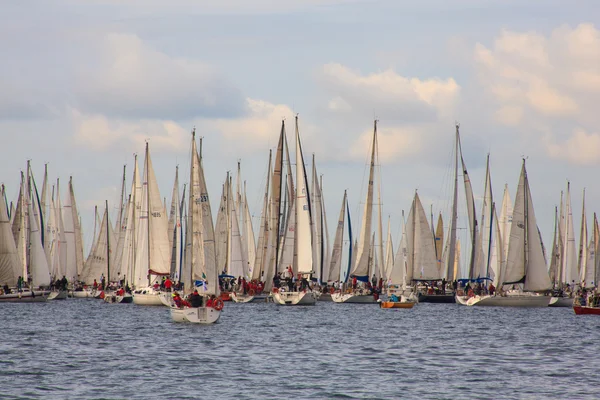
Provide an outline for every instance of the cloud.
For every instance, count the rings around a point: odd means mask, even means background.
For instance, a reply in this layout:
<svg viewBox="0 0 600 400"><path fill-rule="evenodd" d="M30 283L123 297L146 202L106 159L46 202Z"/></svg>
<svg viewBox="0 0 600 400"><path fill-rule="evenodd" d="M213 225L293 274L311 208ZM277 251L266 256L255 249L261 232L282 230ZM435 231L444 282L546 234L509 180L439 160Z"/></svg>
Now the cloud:
<svg viewBox="0 0 600 400"><path fill-rule="evenodd" d="M548 153L551 158L561 160L565 160L573 164L586 165L595 165L600 164L600 133L588 133L582 130L577 130L566 140L561 143L546 143Z"/></svg>
<svg viewBox="0 0 600 400"><path fill-rule="evenodd" d="M504 107L523 108L526 113L531 112L542 117L560 118L582 116L588 111L587 103L589 99L580 92L591 94L597 98L600 94L600 72L597 68L600 63L600 32L590 24L581 24L573 29L565 25L555 29L549 37L533 32L518 33L504 30L495 41L491 49L479 43L475 46L474 55L477 71L481 84L497 103L499 110ZM506 124L512 125L513 121L509 119Z"/></svg>
<svg viewBox="0 0 600 400"><path fill-rule="evenodd" d="M130 34L111 33L104 36L100 42L97 53L80 66L75 92L75 107L87 113L108 115L123 118L177 119L201 116L216 117L229 117L243 114L244 102L239 90L231 85L215 68L196 60L172 57L151 47L137 36Z"/></svg>
<svg viewBox="0 0 600 400"><path fill-rule="evenodd" d="M378 126L377 142L378 146L378 156L380 161L386 163L392 163L401 161L406 158L411 159L424 148L423 138L425 134L422 129L411 127L394 127L382 128ZM370 156L369 152L371 148L373 139L373 130L365 130L351 147L350 153L356 160L363 160Z"/></svg>
<svg viewBox="0 0 600 400"><path fill-rule="evenodd" d="M390 69L381 72L364 75L338 63L330 63L323 66L320 77L327 89L335 95L329 102L329 108L335 108L347 111L364 110L368 113L374 111L379 115L388 118L416 121L430 121L442 116L452 114L454 105L460 92L460 87L452 77L447 79L431 78L423 80L416 78L407 78Z"/></svg>
<svg viewBox="0 0 600 400"><path fill-rule="evenodd" d="M152 147L156 147L162 150L175 152L184 151L189 147L189 131L185 129L172 120L156 120L150 119L133 121L125 119L111 118L98 114L84 114L74 108L71 112L71 119L75 137L78 144L97 151L105 151L117 148L128 148L134 151L144 147L145 141L149 141Z"/></svg>

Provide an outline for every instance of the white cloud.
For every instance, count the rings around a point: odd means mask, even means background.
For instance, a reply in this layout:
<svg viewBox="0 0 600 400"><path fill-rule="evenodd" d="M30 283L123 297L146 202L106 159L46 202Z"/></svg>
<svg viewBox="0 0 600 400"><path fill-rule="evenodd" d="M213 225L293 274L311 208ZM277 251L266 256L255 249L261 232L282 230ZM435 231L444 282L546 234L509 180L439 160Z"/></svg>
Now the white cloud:
<svg viewBox="0 0 600 400"><path fill-rule="evenodd" d="M460 92L460 87L452 77L444 80L437 78L422 79L405 77L390 69L381 72L364 75L338 63L330 63L323 66L321 77L331 92L336 93L335 104L348 104L347 110L363 109L369 112L373 110L378 114L382 113L388 115L401 115L426 121L430 121L440 116L452 114L454 105Z"/></svg>
<svg viewBox="0 0 600 400"><path fill-rule="evenodd" d="M124 119L109 118L103 115L95 114L83 114L77 110L71 110L72 124L76 141L81 145L97 151L104 151L116 148L129 148L133 151L143 148L145 142L149 141L152 147L159 147L163 150L176 152L186 150L189 146L189 131L172 121L168 120L142 120L132 121Z"/></svg>
<svg viewBox="0 0 600 400"><path fill-rule="evenodd" d="M183 118L197 116L234 116L243 113L243 100L238 89L234 88L216 69L197 60L173 57L153 48L136 36L131 34L109 33L102 38L94 55L80 66L76 88L75 107L86 112L130 118Z"/></svg>
<svg viewBox="0 0 600 400"><path fill-rule="evenodd" d="M409 158L411 159L423 149L423 135L425 134L422 129L411 127L404 127L400 128L396 127L382 128L378 125L378 132L377 136L379 160L385 163L392 163L400 161L404 158ZM350 153L356 160L363 160L369 157L373 139L373 130L365 130L355 142L352 146Z"/></svg>
<svg viewBox="0 0 600 400"><path fill-rule="evenodd" d="M582 130L576 130L568 139L561 143L547 143L547 150L550 157L556 159L569 161L570 163L584 165L595 165L600 164L600 133L587 133Z"/></svg>

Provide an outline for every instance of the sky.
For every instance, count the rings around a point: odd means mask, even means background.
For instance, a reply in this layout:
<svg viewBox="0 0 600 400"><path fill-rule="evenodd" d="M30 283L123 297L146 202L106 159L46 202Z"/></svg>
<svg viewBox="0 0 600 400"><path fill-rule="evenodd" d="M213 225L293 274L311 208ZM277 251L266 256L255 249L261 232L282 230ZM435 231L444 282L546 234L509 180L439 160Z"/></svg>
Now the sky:
<svg viewBox="0 0 600 400"><path fill-rule="evenodd" d="M39 184L46 162L51 179L66 183L72 175L87 248L93 234L93 209L108 200L113 212L119 199L122 167L126 165L129 188L135 152L140 155L140 166L147 140L162 195L170 201L176 165L180 166L181 186L188 179L191 130L203 137L204 167L215 218L222 184L228 170L234 173L240 160L256 231L264 188L269 150L276 146L282 118L286 120L288 139L293 144L293 116L298 115L305 160L315 156L318 172L322 174L330 234L335 226L345 188L348 192L354 227L358 228L365 195L369 145L374 119L378 119L379 149L384 225L389 215L396 246L398 242L402 209L407 215L416 189L426 209L445 212L450 205L452 152L455 124L460 123L463 152L480 210L484 187L485 159L489 152L495 201L500 202L505 183L514 198L522 161L525 157L537 219L547 250L552 242L554 210L570 179L577 236L584 188L589 222L600 201L600 189L597 184L600 158L600 6L596 1L430 0L332 0L276 1L92 0L0 1L0 141L0 182L5 183L9 201L17 199L19 175L30 159Z"/></svg>

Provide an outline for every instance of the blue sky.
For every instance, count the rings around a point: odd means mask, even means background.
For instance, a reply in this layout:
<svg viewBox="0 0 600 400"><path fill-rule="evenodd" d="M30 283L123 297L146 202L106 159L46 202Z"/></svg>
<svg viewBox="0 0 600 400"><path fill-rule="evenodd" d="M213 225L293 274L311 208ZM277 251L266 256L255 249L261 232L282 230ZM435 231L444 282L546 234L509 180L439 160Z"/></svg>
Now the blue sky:
<svg viewBox="0 0 600 400"><path fill-rule="evenodd" d="M359 221L369 137L374 116L380 120L380 148L384 213L391 216L396 244L402 208L407 211L416 188L426 208L443 209L449 203L449 167L455 120L460 122L464 154L477 197L482 194L486 152L490 152L495 196L499 202L506 182L514 195L522 156L528 156L528 170L539 223L547 249L551 243L554 209L569 178L572 183L575 216L579 214L582 188L587 187L589 218L600 198L600 190L595 184L600 156L600 118L595 107L600 101L600 6L594 1L403 1L219 1L54 1L3 2L0 18L0 134L5 150L0 158L0 177L13 201L17 197L19 172L31 158L38 182L46 161L52 178L66 181L72 174L88 244L94 204L116 203L123 163L132 171L132 153L143 154L144 141L148 139L162 195L169 198L176 164L187 177L190 130L195 126L204 139L205 165L210 194L215 208L226 171L235 169L240 158L254 215L259 216L268 152L276 143L281 118L287 118L291 140L293 116L298 112L306 159L313 153L324 179L330 228L337 216L344 189L348 189L355 227Z"/></svg>

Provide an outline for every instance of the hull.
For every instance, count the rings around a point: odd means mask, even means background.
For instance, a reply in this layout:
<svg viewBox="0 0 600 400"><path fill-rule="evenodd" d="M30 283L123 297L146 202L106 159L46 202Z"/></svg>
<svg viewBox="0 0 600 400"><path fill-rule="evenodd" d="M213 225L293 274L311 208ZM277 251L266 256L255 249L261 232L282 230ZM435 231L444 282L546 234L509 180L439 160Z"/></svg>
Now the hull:
<svg viewBox="0 0 600 400"><path fill-rule="evenodd" d="M444 294L446 295L438 294L440 295L432 294L427 294L419 293L418 298L419 303L442 303L446 304L451 303L456 303L455 294Z"/></svg>
<svg viewBox="0 0 600 400"><path fill-rule="evenodd" d="M332 294L330 293L321 293L318 299L318 301L323 301L330 302L334 301L332 299Z"/></svg>
<svg viewBox="0 0 600 400"><path fill-rule="evenodd" d="M573 309L576 315L600 315L600 307L596 307L578 306L573 306Z"/></svg>
<svg viewBox="0 0 600 400"><path fill-rule="evenodd" d="M317 300L317 292L281 292L273 293L273 298L275 303L282 305L315 305Z"/></svg>
<svg viewBox="0 0 600 400"><path fill-rule="evenodd" d="M245 294L247 295L242 294L238 294L235 292L231 292L230 295L230 299L236 303L247 303L252 302L256 299L254 295Z"/></svg>
<svg viewBox="0 0 600 400"><path fill-rule="evenodd" d="M574 299L573 298L565 297L552 297L549 304L549 307L573 307L573 303Z"/></svg>
<svg viewBox="0 0 600 400"><path fill-rule="evenodd" d="M467 306L467 302L468 302L469 298L468 296L464 296L456 295L455 298L455 303L456 303L463 306Z"/></svg>
<svg viewBox="0 0 600 400"><path fill-rule="evenodd" d="M217 322L220 317L221 312L211 307L186 308L182 308L170 307L170 313L171 317L174 322L186 322L202 324L211 324Z"/></svg>
<svg viewBox="0 0 600 400"><path fill-rule="evenodd" d="M331 297L333 302L338 303L347 303L368 304L376 304L377 302L373 295L365 294L353 294L335 293L331 295Z"/></svg>
<svg viewBox="0 0 600 400"><path fill-rule="evenodd" d="M467 306L485 306L508 307L547 307L550 301L550 296L525 295L491 296L487 296L479 296L471 297L467 302Z"/></svg>
<svg viewBox="0 0 600 400"><path fill-rule="evenodd" d="M97 298L100 294L101 292L97 290L85 289L84 290L74 291L69 292L69 296L73 298Z"/></svg>
<svg viewBox="0 0 600 400"><path fill-rule="evenodd" d="M164 306L159 296L160 292L156 291L152 288L144 288L142 289L138 289L133 292L133 303L138 305L155 306Z"/></svg>
<svg viewBox="0 0 600 400"><path fill-rule="evenodd" d="M58 291L52 291L48 296L47 300L62 300L67 299L67 291L65 290L62 290Z"/></svg>
<svg viewBox="0 0 600 400"><path fill-rule="evenodd" d="M29 290L24 290L23 292L15 293L4 294L0 295L0 302L46 302L47 298L50 293L49 291L35 290L32 292Z"/></svg>
<svg viewBox="0 0 600 400"><path fill-rule="evenodd" d="M383 301L379 303L381 309L382 308L386 309L397 308L401 308L408 309L412 308L416 304L413 302L397 302L387 301Z"/></svg>
<svg viewBox="0 0 600 400"><path fill-rule="evenodd" d="M161 292L158 296L163 306L170 307L174 305L174 303L172 299L172 293L170 292Z"/></svg>
<svg viewBox="0 0 600 400"><path fill-rule="evenodd" d="M104 300L105 302L110 303L117 303L128 304L133 303L133 296L130 294L126 293L125 295L121 296L111 293L106 294L105 292Z"/></svg>

